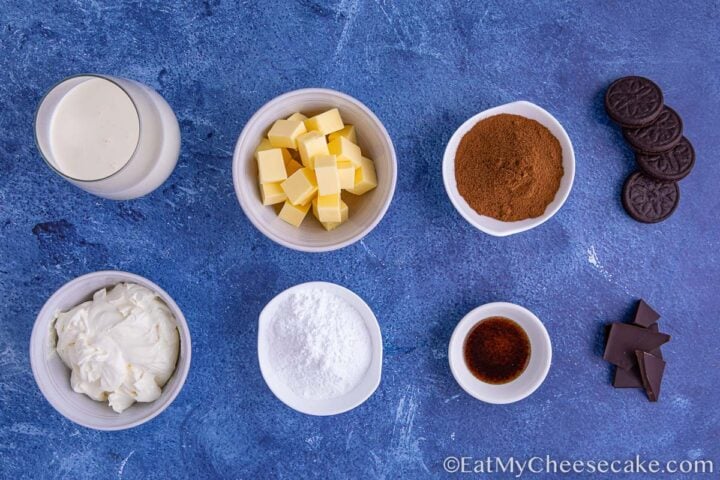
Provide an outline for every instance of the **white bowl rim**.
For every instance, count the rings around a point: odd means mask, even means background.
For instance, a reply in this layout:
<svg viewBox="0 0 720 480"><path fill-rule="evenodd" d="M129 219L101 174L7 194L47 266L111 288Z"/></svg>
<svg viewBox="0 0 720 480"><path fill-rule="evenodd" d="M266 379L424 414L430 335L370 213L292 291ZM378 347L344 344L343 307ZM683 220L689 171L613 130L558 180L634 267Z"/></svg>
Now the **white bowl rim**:
<svg viewBox="0 0 720 480"><path fill-rule="evenodd" d="M29 353L32 372L37 385L46 400L56 411L69 420L84 427L101 431L118 431L133 428L148 422L158 416L170 406L183 388L191 366L192 348L190 330L185 317L181 310L174 300L166 291L150 280L139 275L128 272L116 270L103 270L88 273L74 278L60 286L46 301L37 316L31 333ZM43 344L33 341L37 336L47 334L42 330L48 330L49 324L41 320L45 318L52 318L54 312L50 312L49 304L57 297L62 296L64 290L74 284L84 280L104 276L116 276L122 278L126 281L140 284L152 290L160 296L174 314L178 327L181 344L181 352L185 354L187 360L181 364L179 354L177 366L172 376L177 378L177 386L166 398L162 407L154 410L147 415L133 422L111 426L99 425L86 421L64 405L49 396L45 386L39 381L39 366L35 363L41 353L36 351L36 344Z"/></svg>
<svg viewBox="0 0 720 480"><path fill-rule="evenodd" d="M546 378L552 362L552 344L546 328L540 319L529 310L519 305L508 302L491 302L477 307L466 314L455 327L448 346L448 361L453 376L460 387L471 396L486 403L495 404L505 404L514 403L528 397L540 387ZM486 384L475 378L463 360L456 364L454 352L464 350L464 341L467 334L463 334L470 324L475 325L484 318L505 314L499 313L500 310L512 310L523 317L537 327L541 334L542 348L546 349L547 355L541 359L542 363L542 370L536 381L527 384L521 392L514 396L509 396L502 398L485 396L477 390L473 389L473 385L480 385L484 388L502 387L520 380L522 376L508 384L496 385ZM472 379L472 385L465 381L463 377L469 378L468 374ZM538 346L531 344L536 351Z"/></svg>
<svg viewBox="0 0 720 480"><path fill-rule="evenodd" d="M396 153L392 139L384 125L374 113L361 101L347 94L333 89L323 88L303 88L290 91L275 97L264 104L254 113L246 123L236 143L233 155L232 175L236 196L245 215L255 227L259 231L276 243L290 249L304 252L317 253L333 251L353 244L361 240L371 232L385 216L394 196L397 179L397 162ZM366 114L377 126L381 134L386 140L389 145L392 176L389 192L380 209L372 221L358 234L344 241L321 246L301 246L285 240L266 228L250 214L241 194L240 183L238 179L242 174L242 159L240 154L241 146L248 141L249 126L256 122L265 110L276 103L280 103L290 98L309 94L325 94L339 97L354 104Z"/></svg>
<svg viewBox="0 0 720 480"><path fill-rule="evenodd" d="M361 297L351 290L335 283L319 281L313 281L295 285L281 292L271 299L260 313L258 321L258 337L257 352L260 369L263 379L275 397L290 408L304 414L316 416L330 416L347 412L361 405L371 397L377 389L381 381L382 374L383 352L382 335L379 323L371 308ZM354 389L339 397L326 400L304 399L298 396L291 398L285 397L276 386L275 374L272 366L268 364L269 360L267 346L265 341L266 331L270 326L270 311L289 295L297 291L304 290L311 288L319 288L335 293L356 308L364 321L371 340L373 349L371 362L363 379ZM347 398L360 387L366 387L365 391L360 393L353 402L348 402ZM318 408L317 404L324 404Z"/></svg>
<svg viewBox="0 0 720 480"><path fill-rule="evenodd" d="M443 180L446 192L451 202L460 215L474 227L488 234L499 237L503 237L526 231L539 226L554 216L566 202L573 187L576 167L575 155L571 139L562 125L554 116L540 106L525 100L518 100L481 111L461 124L453 134L447 144L443 158ZM455 155L460 141L470 128L483 119L503 113L508 113L507 110L514 107L524 107L532 110L541 116L541 120L535 119L545 126L551 125L560 135L559 142L568 146L567 156L564 148L563 155L564 177L568 176L569 180L567 187L560 186L556 195L560 195L560 201L553 200L542 215L538 217L517 222L500 222L508 226L501 230L481 223L487 217L477 214L467 203L457 190L454 173ZM469 208L470 212L465 212L464 205ZM510 226L521 222L525 225ZM451 177L447 172L452 172ZM491 219L496 222L501 221Z"/></svg>

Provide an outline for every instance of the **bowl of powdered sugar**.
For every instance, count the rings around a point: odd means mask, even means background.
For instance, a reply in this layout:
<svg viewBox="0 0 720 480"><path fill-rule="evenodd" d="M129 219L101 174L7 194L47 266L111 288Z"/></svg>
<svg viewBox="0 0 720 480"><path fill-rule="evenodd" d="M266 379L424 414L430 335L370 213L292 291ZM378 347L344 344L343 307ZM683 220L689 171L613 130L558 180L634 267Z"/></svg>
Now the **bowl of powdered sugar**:
<svg viewBox="0 0 720 480"><path fill-rule="evenodd" d="M382 367L382 337L377 319L367 304L353 292L341 286L324 282L310 282L290 288L272 299L260 314L258 334L258 355L261 372L269 388L283 403L300 412L312 415L335 415L355 408L369 398L379 385Z"/></svg>

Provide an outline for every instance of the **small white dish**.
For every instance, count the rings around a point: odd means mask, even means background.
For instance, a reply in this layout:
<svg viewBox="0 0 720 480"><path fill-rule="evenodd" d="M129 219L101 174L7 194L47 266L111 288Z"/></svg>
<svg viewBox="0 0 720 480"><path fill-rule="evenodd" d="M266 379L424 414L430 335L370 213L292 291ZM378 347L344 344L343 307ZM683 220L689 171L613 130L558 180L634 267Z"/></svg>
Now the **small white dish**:
<svg viewBox="0 0 720 480"><path fill-rule="evenodd" d="M381 380L383 351L381 331L375 315L363 299L347 288L329 282L310 282L294 286L280 293L269 302L259 316L258 339L258 356L260 368L263 378L274 395L285 404L296 411L310 415L325 416L340 414L353 409L365 402L376 390ZM292 293L313 288L323 289L346 301L356 309L365 322L372 344L372 359L364 377L354 389L339 397L321 400L307 399L298 395L279 379L271 363L269 333L277 309Z"/></svg>
<svg viewBox="0 0 720 480"><path fill-rule="evenodd" d="M188 326L182 311L168 294L153 282L135 274L119 271L98 271L78 277L62 286L45 303L37 317L32 331L30 343L30 358L32 370L37 384L47 401L61 414L73 422L91 429L110 431L128 429L149 421L165 410L173 401L182 389L190 368L191 358L191 340ZM98 402L85 395L73 391L70 382L70 371L56 352L52 340L51 332L56 311L65 311L83 302L91 299L93 293L105 287L109 287L122 282L132 282L143 286L157 293L170 309L176 320L180 339L180 352L175 371L162 390L161 396L153 402L134 404L120 414L113 411L106 402Z"/></svg>
<svg viewBox="0 0 720 480"><path fill-rule="evenodd" d="M567 133L560 123L548 112L535 104L525 101L517 101L483 111L470 118L458 128L448 142L443 159L443 179L446 191L454 207L471 225L484 232L494 236L502 237L522 232L537 227L552 217L563 205L567 199L572 188L575 174L575 157L572 143ZM458 147L463 137L481 120L500 114L510 114L522 116L536 121L546 127L558 140L562 149L562 160L564 172L559 188L554 199L546 208L545 212L539 217L513 222L505 222L486 216L478 214L467 202L458 191L455 173L455 158Z"/></svg>
<svg viewBox="0 0 720 480"><path fill-rule="evenodd" d="M310 88L288 92L273 99L260 108L248 121L238 139L233 156L233 181L237 197L245 214L257 229L276 243L295 250L310 252L323 252L342 248L362 239L379 223L389 207L395 190L397 171L397 161L392 141L381 121L360 101L348 95L330 89ZM297 112L308 114L320 113L332 108L338 108L344 121L356 127L358 141L364 156L374 160L377 174L378 187L360 197L343 193L343 200L348 204L350 211L348 222L329 232L312 218L306 218L300 227L296 228L279 219L274 208L262 205L258 186L256 162L254 158L255 149L275 121Z"/></svg>
<svg viewBox="0 0 720 480"><path fill-rule="evenodd" d="M468 313L457 325L450 340L448 355L451 372L459 385L469 394L479 400L494 404L506 404L516 402L525 398L534 392L543 382L550 368L552 357L552 349L549 335L542 322L530 311L518 305L504 302L495 302L480 306ZM475 377L466 364L464 356L464 346L467 336L480 321L493 316L499 316L511 319L523 328L529 337L531 348L530 360L527 367L519 377L509 383L497 385L484 382Z"/></svg>

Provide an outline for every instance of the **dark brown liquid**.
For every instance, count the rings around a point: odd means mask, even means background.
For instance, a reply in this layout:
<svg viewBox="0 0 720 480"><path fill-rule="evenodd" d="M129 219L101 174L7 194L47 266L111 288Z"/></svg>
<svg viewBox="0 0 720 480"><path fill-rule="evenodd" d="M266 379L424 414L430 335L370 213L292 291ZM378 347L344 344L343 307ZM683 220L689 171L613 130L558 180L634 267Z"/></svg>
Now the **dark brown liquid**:
<svg viewBox="0 0 720 480"><path fill-rule="evenodd" d="M529 362L531 351L531 345L526 332L514 321L504 317L489 317L479 322L470 332L465 341L464 350L464 356L466 364L475 377L484 382L492 384L505 384L517 378L526 368Z"/></svg>

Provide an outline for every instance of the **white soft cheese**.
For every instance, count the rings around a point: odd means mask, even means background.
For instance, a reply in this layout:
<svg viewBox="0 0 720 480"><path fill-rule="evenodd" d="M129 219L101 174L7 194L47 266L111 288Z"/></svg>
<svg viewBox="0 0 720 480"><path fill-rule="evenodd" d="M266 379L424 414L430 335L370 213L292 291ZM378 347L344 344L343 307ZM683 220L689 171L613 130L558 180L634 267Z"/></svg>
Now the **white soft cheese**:
<svg viewBox="0 0 720 480"><path fill-rule="evenodd" d="M113 410L120 413L136 402L152 402L160 396L161 390L175 370L179 351L179 336L174 317L164 302L152 291L140 285L121 282L108 291L104 289L95 292L92 300L79 305L68 311L56 314L55 328L57 335L56 349L60 357L71 370L71 386L75 392L82 393L97 401L108 401Z"/></svg>

